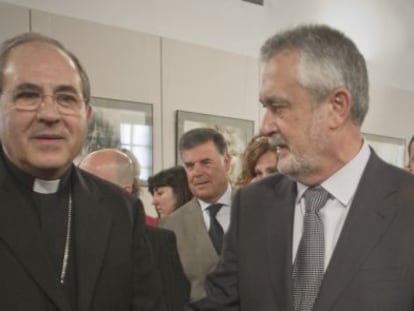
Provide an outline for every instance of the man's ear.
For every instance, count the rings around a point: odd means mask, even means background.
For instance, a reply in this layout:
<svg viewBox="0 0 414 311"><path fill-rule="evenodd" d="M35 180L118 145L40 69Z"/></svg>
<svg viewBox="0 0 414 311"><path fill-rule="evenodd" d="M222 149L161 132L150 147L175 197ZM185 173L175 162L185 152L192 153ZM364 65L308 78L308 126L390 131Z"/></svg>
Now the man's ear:
<svg viewBox="0 0 414 311"><path fill-rule="evenodd" d="M350 93L347 89L343 88L337 88L329 95L328 99L330 107L330 119L329 124L332 129L337 128L344 124L347 120L351 118L352 97Z"/></svg>
<svg viewBox="0 0 414 311"><path fill-rule="evenodd" d="M232 159L231 157L227 152L224 156L224 165L226 172L229 172L231 165Z"/></svg>
<svg viewBox="0 0 414 311"><path fill-rule="evenodd" d="M86 107L86 118L88 122L92 119L93 114L93 110L92 106L88 104Z"/></svg>

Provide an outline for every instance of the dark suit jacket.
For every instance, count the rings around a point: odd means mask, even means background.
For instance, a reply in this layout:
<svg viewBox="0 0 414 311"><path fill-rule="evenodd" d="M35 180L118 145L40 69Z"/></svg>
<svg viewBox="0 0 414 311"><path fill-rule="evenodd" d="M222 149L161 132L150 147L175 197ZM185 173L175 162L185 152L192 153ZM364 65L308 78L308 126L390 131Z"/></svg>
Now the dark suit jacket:
<svg viewBox="0 0 414 311"><path fill-rule="evenodd" d="M354 197L352 205L321 285L319 296L315 303L313 311L372 311L370 310L403 311L414 310L414 176L382 161L372 152L368 163ZM204 310L281 311L293 311L291 298L292 246L292 229L296 191L295 181L279 174L265 179L240 190L235 197L230 228L225 238L223 253L215 270L207 279L207 291L209 299L198 303L198 307Z"/></svg>
<svg viewBox="0 0 414 311"><path fill-rule="evenodd" d="M160 273L161 278L163 299L168 311L182 311L185 304L189 301L190 291L190 284L186 277L178 254L175 234L171 231L160 228L147 226L147 232L148 238L153 250L153 252L155 267Z"/></svg>
<svg viewBox="0 0 414 311"><path fill-rule="evenodd" d="M75 248L78 304L77 311L111 311L152 310L157 307L157 283L153 276L153 269L150 249L144 231L144 215L141 203L123 193L115 186L101 180L74 167L72 172L73 224L73 244ZM71 310L67 297L64 293L49 257L45 241L41 238L40 229L32 209L23 198L21 190L10 184L10 178L2 161L0 163L0 310L15 311L67 311Z"/></svg>

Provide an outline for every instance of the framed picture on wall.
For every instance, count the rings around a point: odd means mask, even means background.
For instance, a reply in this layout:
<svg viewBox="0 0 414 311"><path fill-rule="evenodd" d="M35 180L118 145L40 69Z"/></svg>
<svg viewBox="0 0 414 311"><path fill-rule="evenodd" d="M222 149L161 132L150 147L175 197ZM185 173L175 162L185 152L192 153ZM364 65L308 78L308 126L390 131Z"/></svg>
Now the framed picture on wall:
<svg viewBox="0 0 414 311"><path fill-rule="evenodd" d="M232 159L231 170L230 168L229 177L233 183L241 172L241 163L243 153L248 143L254 134L254 121L242 119L206 114L177 110L176 113L176 163L179 164L181 163L178 147L178 142L181 135L189 130L200 127L206 127L215 129L223 135L228 145L228 149Z"/></svg>
<svg viewBox="0 0 414 311"><path fill-rule="evenodd" d="M152 175L153 161L153 137L152 133L153 121L153 112L151 104L113 99L92 97L90 102L93 108L93 114L89 124L86 141L79 156L75 159L75 163L80 161L85 155L93 151L105 148L111 148L126 149L133 153L139 163L140 169L140 184L145 185L147 181L148 177Z"/></svg>
<svg viewBox="0 0 414 311"><path fill-rule="evenodd" d="M373 134L363 133L364 137L368 143L383 160L401 168L405 166L406 143L405 139L392 137Z"/></svg>

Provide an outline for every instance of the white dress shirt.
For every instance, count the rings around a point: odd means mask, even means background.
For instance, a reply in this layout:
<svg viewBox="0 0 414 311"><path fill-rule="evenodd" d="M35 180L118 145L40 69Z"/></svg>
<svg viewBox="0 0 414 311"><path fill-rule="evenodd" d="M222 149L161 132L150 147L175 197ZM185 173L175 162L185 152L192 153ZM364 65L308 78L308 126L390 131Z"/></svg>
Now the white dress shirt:
<svg viewBox="0 0 414 311"><path fill-rule="evenodd" d="M206 202L198 199L199 204L202 210L203 214L204 221L206 225L208 231L210 227L210 217L207 208L209 206L212 204L219 203L223 205L221 209L217 213L216 217L218 221L222 227L224 232L226 232L229 226L230 220L230 213L231 199L232 191L231 186L229 183L225 192L219 199L217 202Z"/></svg>
<svg viewBox="0 0 414 311"><path fill-rule="evenodd" d="M322 183L321 186L330 193L330 197L324 206L321 208L319 213L323 221L324 226L325 254L324 269L326 270L341 232L359 183L360 179L367 164L370 154L370 150L368 144L364 141L362 146L359 152L352 160ZM302 234L305 209L305 204L303 195L309 186L297 182L297 195L295 209L293 233L293 252L292 257L294 262L301 238Z"/></svg>

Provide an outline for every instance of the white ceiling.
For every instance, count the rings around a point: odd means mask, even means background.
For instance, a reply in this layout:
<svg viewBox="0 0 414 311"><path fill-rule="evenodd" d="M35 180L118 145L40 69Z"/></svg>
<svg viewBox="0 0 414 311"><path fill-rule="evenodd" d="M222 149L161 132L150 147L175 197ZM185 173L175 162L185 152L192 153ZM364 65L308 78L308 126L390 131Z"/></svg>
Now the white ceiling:
<svg viewBox="0 0 414 311"><path fill-rule="evenodd" d="M408 0L280 0L265 0L264 7L238 0L119 0L115 1L93 0L75 0L67 1L45 0L4 0L8 2L46 11L158 35L247 55L257 56L260 47L264 40L278 30L300 23L327 23L340 29L355 40L368 61L372 81L392 87L403 89L414 93L414 0Z"/></svg>

